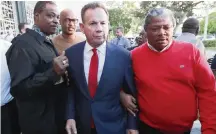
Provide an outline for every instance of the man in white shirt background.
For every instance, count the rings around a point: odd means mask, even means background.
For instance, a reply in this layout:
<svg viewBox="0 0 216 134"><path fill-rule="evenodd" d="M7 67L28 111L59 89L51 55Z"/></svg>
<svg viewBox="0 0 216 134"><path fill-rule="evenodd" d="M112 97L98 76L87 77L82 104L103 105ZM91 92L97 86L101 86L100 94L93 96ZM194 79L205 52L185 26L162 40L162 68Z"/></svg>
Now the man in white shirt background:
<svg viewBox="0 0 216 134"><path fill-rule="evenodd" d="M20 134L20 130L18 121L18 117L16 103L11 94L10 93L10 83L11 81L9 72L6 60L5 52L6 53L11 44L11 43L2 39L0 39L0 44L1 66L0 65L1 69L0 74L1 75L0 79L1 83L0 82L1 94L1 134Z"/></svg>

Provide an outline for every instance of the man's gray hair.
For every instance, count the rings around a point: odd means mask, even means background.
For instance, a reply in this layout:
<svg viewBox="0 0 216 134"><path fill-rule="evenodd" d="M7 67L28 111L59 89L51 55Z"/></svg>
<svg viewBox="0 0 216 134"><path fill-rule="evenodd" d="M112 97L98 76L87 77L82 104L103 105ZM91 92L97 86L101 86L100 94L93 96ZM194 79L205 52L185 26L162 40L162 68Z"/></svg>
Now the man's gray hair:
<svg viewBox="0 0 216 134"><path fill-rule="evenodd" d="M176 18L175 20L174 15L172 11L166 8L162 7L163 8L155 8L150 10L147 14L145 18L145 20L144 29L146 30L148 25L151 23L151 19L154 17L169 17L171 19L174 29L176 25Z"/></svg>

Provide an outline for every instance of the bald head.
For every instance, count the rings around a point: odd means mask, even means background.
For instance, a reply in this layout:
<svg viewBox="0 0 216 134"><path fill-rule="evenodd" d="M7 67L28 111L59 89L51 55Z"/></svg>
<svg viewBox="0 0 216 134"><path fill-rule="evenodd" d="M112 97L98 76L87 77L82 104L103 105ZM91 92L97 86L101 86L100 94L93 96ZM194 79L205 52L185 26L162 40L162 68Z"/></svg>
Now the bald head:
<svg viewBox="0 0 216 134"><path fill-rule="evenodd" d="M62 28L62 32L65 34L71 35L72 33L73 35L76 30L76 25L78 21L78 20L76 16L72 10L68 9L64 9L60 14L60 23Z"/></svg>

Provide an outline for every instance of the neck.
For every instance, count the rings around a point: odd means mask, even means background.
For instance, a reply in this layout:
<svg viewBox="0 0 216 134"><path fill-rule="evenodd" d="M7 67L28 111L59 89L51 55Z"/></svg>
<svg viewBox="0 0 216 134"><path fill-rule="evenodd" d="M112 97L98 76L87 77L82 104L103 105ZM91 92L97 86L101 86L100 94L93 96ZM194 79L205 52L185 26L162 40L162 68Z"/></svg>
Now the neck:
<svg viewBox="0 0 216 134"><path fill-rule="evenodd" d="M48 35L42 31L41 30L37 25L38 24L34 24L32 28L34 30L40 34L42 36L50 36Z"/></svg>
<svg viewBox="0 0 216 134"><path fill-rule="evenodd" d="M91 47L96 48L97 48L103 44L105 42L103 42L99 44L94 44L90 43L86 40Z"/></svg>
<svg viewBox="0 0 216 134"><path fill-rule="evenodd" d="M159 45L155 44L157 45L153 44L149 44L158 51L160 52L161 51L166 47L172 43L172 42L171 40L168 44L164 45Z"/></svg>
<svg viewBox="0 0 216 134"><path fill-rule="evenodd" d="M70 42L75 41L73 40L77 37L76 36L75 34L68 35L70 34L62 33L62 37L68 41Z"/></svg>

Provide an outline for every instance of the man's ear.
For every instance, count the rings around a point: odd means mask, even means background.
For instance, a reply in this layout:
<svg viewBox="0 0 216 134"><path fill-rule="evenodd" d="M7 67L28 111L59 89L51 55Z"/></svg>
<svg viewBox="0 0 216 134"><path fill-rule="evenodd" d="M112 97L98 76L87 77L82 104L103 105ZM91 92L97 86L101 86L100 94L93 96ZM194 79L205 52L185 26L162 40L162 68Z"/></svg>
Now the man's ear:
<svg viewBox="0 0 216 134"><path fill-rule="evenodd" d="M35 13L34 15L34 19L37 23L39 19L39 13Z"/></svg>
<svg viewBox="0 0 216 134"><path fill-rule="evenodd" d="M82 33L84 34L84 24L83 23L79 23L79 26Z"/></svg>
<svg viewBox="0 0 216 134"><path fill-rule="evenodd" d="M195 33L195 35L198 35L199 31L199 27L198 27Z"/></svg>

